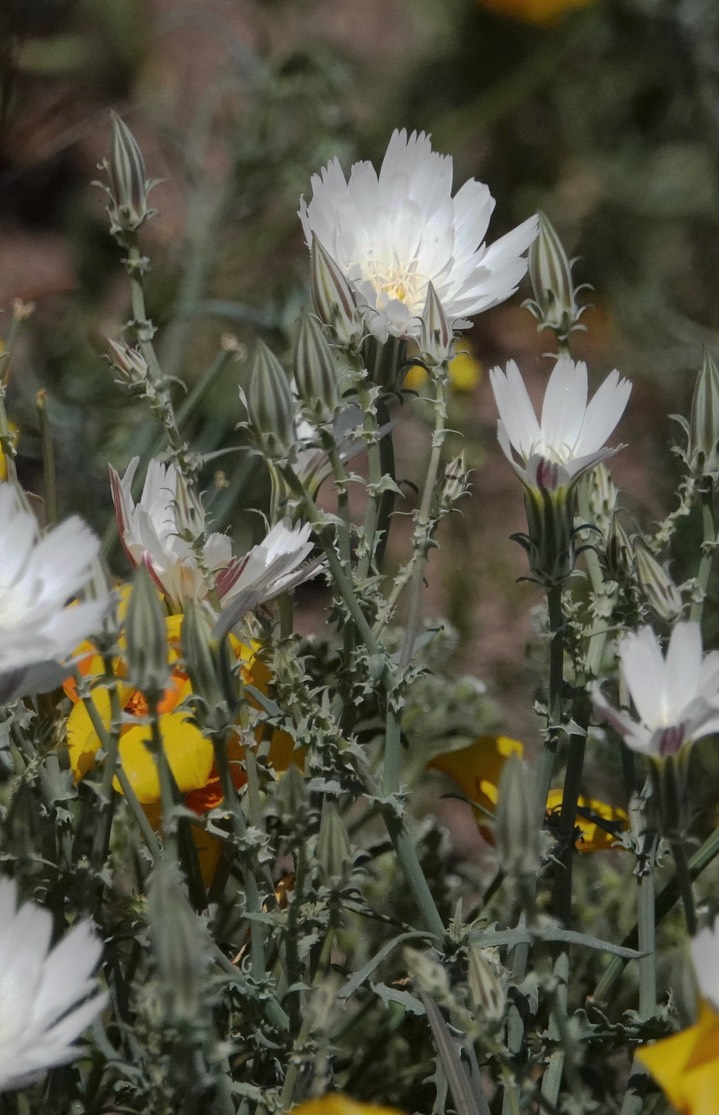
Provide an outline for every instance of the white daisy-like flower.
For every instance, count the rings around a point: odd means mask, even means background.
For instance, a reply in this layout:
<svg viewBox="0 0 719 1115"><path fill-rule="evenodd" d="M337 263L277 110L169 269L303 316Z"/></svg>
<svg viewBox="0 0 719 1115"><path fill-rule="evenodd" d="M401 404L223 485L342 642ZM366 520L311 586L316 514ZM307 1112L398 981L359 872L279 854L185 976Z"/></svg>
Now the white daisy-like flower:
<svg viewBox="0 0 719 1115"><path fill-rule="evenodd" d="M200 599L207 595L208 585L191 542L204 530L204 511L192 496L182 475L174 463L164 464L155 459L150 460L140 500L135 503L132 493L133 480L139 463L139 457L133 457L123 478L110 466L111 489L122 544L133 566L145 563L174 611L179 612L185 599ZM224 534L210 532L205 540L202 557L208 573L213 574L229 565L232 560L231 542Z"/></svg>
<svg viewBox="0 0 719 1115"><path fill-rule="evenodd" d="M0 882L0 1092L21 1087L46 1069L69 1062L80 1054L73 1043L99 1014L108 999L105 993L97 993L97 983L91 976L101 956L101 944L89 921L77 923L54 948L50 948L53 924L49 913L32 903L17 906L17 890L14 881L3 878Z"/></svg>
<svg viewBox="0 0 719 1115"><path fill-rule="evenodd" d="M306 562L314 544L310 538L311 528L309 524L297 524L291 528L287 521L281 521L270 530L262 542L254 546L244 557L237 559L218 576L217 586L222 599L223 609L215 630L216 635L231 630L243 615L282 593L315 576L323 566L322 559Z"/></svg>
<svg viewBox="0 0 719 1115"><path fill-rule="evenodd" d="M691 953L700 991L703 997L708 1001L715 1012L719 1012L719 917L714 920L713 925L703 928L690 942Z"/></svg>
<svg viewBox="0 0 719 1115"><path fill-rule="evenodd" d="M12 484L0 483L0 702L54 688L68 672L61 664L80 642L96 631L109 604L109 593L100 598L68 605L68 601L87 587L94 576L93 564L99 555L100 542L79 518L73 516L41 536L35 516L20 507Z"/></svg>
<svg viewBox="0 0 719 1115"><path fill-rule="evenodd" d="M608 703L597 684L592 687L592 700L597 714L617 730L630 748L650 756L665 757L675 754L682 746L719 730L719 650L703 655L700 626L695 622L679 622L673 629L665 657L656 634L647 626L626 635L619 641L618 648L622 674L638 714L638 720Z"/></svg>
<svg viewBox="0 0 719 1115"><path fill-rule="evenodd" d="M499 413L498 437L502 450L522 482L529 488L553 491L574 484L586 472L619 448L608 448L604 444L621 418L631 392L631 383L613 370L588 404L588 369L584 362L575 363L567 356L558 359L547 384L540 423L537 418L517 365L513 360L509 362L505 373L499 367L490 370L490 380Z"/></svg>
<svg viewBox="0 0 719 1115"><path fill-rule="evenodd" d="M528 268L524 254L538 232L537 216L532 217L488 247L484 240L495 203L486 185L471 179L452 197L453 161L433 151L429 137L423 133L408 135L405 129L393 132L379 174L368 161L354 164L347 181L336 158L311 180L313 195L308 205L302 197L299 212L308 247L315 236L351 283L359 311L364 314L368 329L383 342L390 336L419 339L430 281L453 329L467 328L467 318L496 305L513 294Z"/></svg>

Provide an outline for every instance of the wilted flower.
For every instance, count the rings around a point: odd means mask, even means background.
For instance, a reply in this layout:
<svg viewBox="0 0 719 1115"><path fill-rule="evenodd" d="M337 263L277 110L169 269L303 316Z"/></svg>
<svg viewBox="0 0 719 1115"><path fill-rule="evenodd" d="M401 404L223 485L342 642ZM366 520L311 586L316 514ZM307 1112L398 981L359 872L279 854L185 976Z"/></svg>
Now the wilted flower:
<svg viewBox="0 0 719 1115"><path fill-rule="evenodd" d="M471 179L452 198L452 158L433 152L428 135L394 131L378 175L369 162L355 163L347 181L336 158L312 179L313 197L308 205L302 198L299 214L309 247L314 235L353 286L359 311L364 313L367 327L381 342L390 337L419 339L430 281L454 330L466 327L465 319L507 299L516 289L528 266L524 254L537 232L537 217L532 217L489 247L484 241L494 202L487 186Z"/></svg>
<svg viewBox="0 0 719 1115"><path fill-rule="evenodd" d="M106 994L96 992L96 984L91 975L100 958L101 944L88 921L79 922L54 948L50 948L53 926L51 914L32 903L19 906L15 882L4 878L0 883L0 1086L0 1092L22 1087L37 1074L78 1057L80 1052L73 1043L97 1016L106 1002Z"/></svg>
<svg viewBox="0 0 719 1115"><path fill-rule="evenodd" d="M262 541L241 558L233 557L230 539L218 532L206 535L202 552L202 569L191 543L203 529L204 511L190 492L181 474L173 463L164 465L154 459L150 461L141 499L136 505L132 496L132 485L139 458L132 459L123 479L110 467L112 492L122 543L133 565L144 563L165 595L172 611L181 612L185 599L202 600L212 588L223 605L233 601L233 625L243 613L291 588L318 571L318 565L302 567L312 548L309 524L300 524L291 528L284 522L276 524Z"/></svg>
<svg viewBox="0 0 719 1115"><path fill-rule="evenodd" d="M665 658L657 637L649 626L623 636L618 647L622 674L639 716L639 721L612 706L605 698L596 684L592 687L592 698L597 714L620 733L629 747L650 756L662 758L673 755L684 745L719 730L719 650L703 656L700 626L694 622L679 622L673 629Z"/></svg>
<svg viewBox="0 0 719 1115"><path fill-rule="evenodd" d="M99 552L99 541L78 517L70 518L40 537L37 523L33 515L18 506L15 491L10 484L0 484L0 702L23 694L44 691L58 685L67 671L57 664L69 657L75 645L94 631L109 603L109 596L68 606L68 600L86 587L93 576L92 564Z"/></svg>
<svg viewBox="0 0 719 1115"><path fill-rule="evenodd" d="M505 374L499 367L490 370L490 379L499 413L498 436L502 450L522 482L528 487L552 491L575 484L581 476L599 462L618 450L605 447L605 443L622 416L631 391L631 384L614 370L605 380L588 404L588 377L586 364L563 356L558 359L547 384L540 423L537 419L519 370L514 361L509 361ZM521 458L521 465L516 462L513 451Z"/></svg>
<svg viewBox="0 0 719 1115"><path fill-rule="evenodd" d="M676 1110L684 1115L714 1115L719 1087L719 921L715 920L713 927L705 927L691 942L691 954L702 999L696 1024L671 1037L640 1049L637 1056L655 1078Z"/></svg>

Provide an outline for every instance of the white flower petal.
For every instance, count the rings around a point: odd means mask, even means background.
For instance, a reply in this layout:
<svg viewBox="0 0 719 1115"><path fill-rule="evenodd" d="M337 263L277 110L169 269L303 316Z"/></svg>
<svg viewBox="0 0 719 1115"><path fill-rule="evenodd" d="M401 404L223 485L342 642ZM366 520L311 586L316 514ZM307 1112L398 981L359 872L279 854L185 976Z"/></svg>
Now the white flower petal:
<svg viewBox="0 0 719 1115"><path fill-rule="evenodd" d="M537 233L537 217L531 218L488 248L482 243L494 203L487 187L470 179L452 199L453 159L432 151L429 135L394 131L378 174L368 162L355 163L346 181L336 158L311 180L313 195L309 203L301 200L299 214L308 246L315 234L356 289L358 306L365 316L366 327L382 340L394 336L419 338L421 317L430 281L455 329L464 327L464 319L511 296L526 270L528 261L522 257Z"/></svg>
<svg viewBox="0 0 719 1115"><path fill-rule="evenodd" d="M715 1011L719 1011L719 918L716 918L712 926L703 928L690 942L691 953L700 991L704 998L708 1000Z"/></svg>

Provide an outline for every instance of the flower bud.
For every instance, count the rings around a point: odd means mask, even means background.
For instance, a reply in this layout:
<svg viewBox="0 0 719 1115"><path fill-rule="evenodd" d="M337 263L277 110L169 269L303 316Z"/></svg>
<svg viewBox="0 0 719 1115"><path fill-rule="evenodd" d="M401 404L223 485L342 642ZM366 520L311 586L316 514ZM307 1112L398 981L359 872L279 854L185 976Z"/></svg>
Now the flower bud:
<svg viewBox="0 0 719 1115"><path fill-rule="evenodd" d="M518 755L512 753L504 764L499 782L495 827L495 839L499 860L503 870L508 874L520 877L526 877L536 872L540 862L539 841L539 829L534 789L530 782L525 764Z"/></svg>
<svg viewBox="0 0 719 1115"><path fill-rule="evenodd" d="M314 315L304 314L301 318L295 335L294 358L294 377L300 399L307 409L309 420L327 424L331 420L340 401L339 372L322 326Z"/></svg>
<svg viewBox="0 0 719 1115"><path fill-rule="evenodd" d="M159 592L146 565L142 563L137 568L127 607L125 624L128 660L128 681L148 697L148 704L156 703L165 689L169 675L166 615Z"/></svg>
<svg viewBox="0 0 719 1115"><path fill-rule="evenodd" d="M634 544L635 566L638 581L646 602L655 612L660 619L669 622L675 621L682 611L682 601L678 590L672 579L653 555L650 549L641 539L637 539Z"/></svg>
<svg viewBox="0 0 719 1115"><path fill-rule="evenodd" d="M124 343L108 339L112 354L111 358L113 367L117 370L124 382L131 386L147 383L148 377L148 365L141 353Z"/></svg>
<svg viewBox="0 0 719 1115"><path fill-rule="evenodd" d="M202 1006L203 990L206 983L206 957L208 953L200 922L188 902L181 887L176 867L166 861L161 860L156 863L148 891L148 909L150 936L156 961L161 996L169 1021L175 1024L190 1024L195 1020Z"/></svg>
<svg viewBox="0 0 719 1115"><path fill-rule="evenodd" d="M688 455L690 466L696 474L712 476L716 479L719 474L719 368L709 352L705 351L703 364L697 379L692 400L689 433Z"/></svg>
<svg viewBox="0 0 719 1115"><path fill-rule="evenodd" d="M129 128L116 114L112 112L112 133L110 159L105 164L109 181L111 232L135 231L156 212L148 206L148 196L153 184L145 175L145 164L140 148Z"/></svg>
<svg viewBox="0 0 719 1115"><path fill-rule="evenodd" d="M627 584L633 579L634 569L634 549L631 541L615 513L612 515L606 537L603 559L604 567L610 579L620 584Z"/></svg>
<svg viewBox="0 0 719 1115"><path fill-rule="evenodd" d="M324 882L331 886L341 885L345 880L351 868L352 854L350 841L345 824L334 803L325 798L323 805L316 854L318 866Z"/></svg>
<svg viewBox="0 0 719 1115"><path fill-rule="evenodd" d="M417 950L409 946L404 946L403 952L408 971L417 991L422 992L432 998L441 1002L447 999L450 995L450 990L447 972L438 959L428 952Z"/></svg>
<svg viewBox="0 0 719 1115"><path fill-rule="evenodd" d="M452 327L441 302L432 283L429 281L425 303L420 324L420 350L423 360L429 368L445 365L451 360L454 344L454 337Z"/></svg>
<svg viewBox="0 0 719 1115"><path fill-rule="evenodd" d="M262 341L258 340L250 379L245 398L250 424L258 440L267 454L272 458L285 458L295 444L297 438L294 419L295 405L287 375L276 357Z"/></svg>
<svg viewBox="0 0 719 1115"><path fill-rule="evenodd" d="M474 942L470 942L467 952L468 972L468 985L470 1000L470 1006L474 1013L492 1022L499 1021L504 1017L505 995L497 971L499 964L498 958L493 962L490 958L494 950L484 949Z"/></svg>
<svg viewBox="0 0 719 1115"><path fill-rule="evenodd" d="M234 718L238 700L238 683L230 662L226 637L218 641L213 636L213 617L201 603L188 599L185 604L181 633L181 639L186 666L194 694L205 701L206 711L203 721L209 728L220 731Z"/></svg>
<svg viewBox="0 0 719 1115"><path fill-rule="evenodd" d="M559 341L564 342L578 323L582 310L577 306L571 271L572 266L554 227L545 214L540 211L538 215L539 223L539 234L530 247L529 254L529 277L534 298L523 303L539 321L538 330L547 328L554 331Z"/></svg>
<svg viewBox="0 0 719 1115"><path fill-rule="evenodd" d="M466 466L466 455L464 450L446 466L439 504L443 508L450 509L469 491L469 473Z"/></svg>
<svg viewBox="0 0 719 1115"><path fill-rule="evenodd" d="M350 346L360 337L362 330L361 319L357 312L354 292L347 278L316 236L313 234L310 248L311 288L314 307L321 322L331 328L339 345Z"/></svg>

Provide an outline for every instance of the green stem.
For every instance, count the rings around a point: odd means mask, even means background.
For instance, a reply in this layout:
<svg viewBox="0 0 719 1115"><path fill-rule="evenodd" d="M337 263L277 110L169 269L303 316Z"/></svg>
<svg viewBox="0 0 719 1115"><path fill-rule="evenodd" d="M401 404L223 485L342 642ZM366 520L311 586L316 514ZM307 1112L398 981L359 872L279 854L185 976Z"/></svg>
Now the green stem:
<svg viewBox="0 0 719 1115"><path fill-rule="evenodd" d="M302 1055L302 1048L310 1035L314 1021L313 1011L309 1010L305 1012L300 1030L294 1043L293 1056L288 1067L280 1097L279 1107L281 1112L286 1112L291 1108L300 1067L304 1067L299 1059ZM325 979L330 963L336 930L332 923L324 940L312 986L316 987Z"/></svg>
<svg viewBox="0 0 719 1115"><path fill-rule="evenodd" d="M676 878L686 920L687 931L691 937L695 936L697 932L697 921L689 863L684 843L681 837L675 837L670 840L670 844L675 862Z"/></svg>
<svg viewBox="0 0 719 1115"><path fill-rule="evenodd" d="M46 523L49 527L58 521L58 504L54 445L47 410L47 391L43 389L36 395L36 407L39 420L42 449Z"/></svg>
<svg viewBox="0 0 719 1115"><path fill-rule="evenodd" d="M412 572L410 587L410 596L404 640L399 660L400 672L408 666L412 658L415 642L420 625L424 568L430 548L432 528L431 510L436 494L436 487L443 446L446 435L446 380L438 376L435 380L435 422L432 438L429 463L413 537L413 551L418 556Z"/></svg>
<svg viewBox="0 0 719 1115"><path fill-rule="evenodd" d="M368 500L365 515L363 538L364 551L358 563L357 575L361 579L367 578L372 568L374 561L381 496L379 488L382 478L382 466L379 442L377 417L375 404L371 400L369 387L361 381L358 385L358 399L363 415L363 426L367 448L369 473L368 482Z"/></svg>
<svg viewBox="0 0 719 1115"><path fill-rule="evenodd" d="M543 827L548 794L551 784L555 759L562 730L563 710L563 698L564 622L561 598L561 585L552 585L547 590L550 642L548 721L543 753L540 762L537 778L537 814L539 826Z"/></svg>
<svg viewBox="0 0 719 1115"><path fill-rule="evenodd" d="M390 837L407 882L410 887L426 928L441 941L444 937L444 924L419 863L413 842L402 820L398 818L392 804L381 804L381 811Z"/></svg>
<svg viewBox="0 0 719 1115"><path fill-rule="evenodd" d="M702 543L702 554L697 575L697 580L700 591L700 597L692 605L690 613L690 620L701 624L717 539L714 511L714 489L712 483L707 479L701 489L702 523L703 536Z"/></svg>

